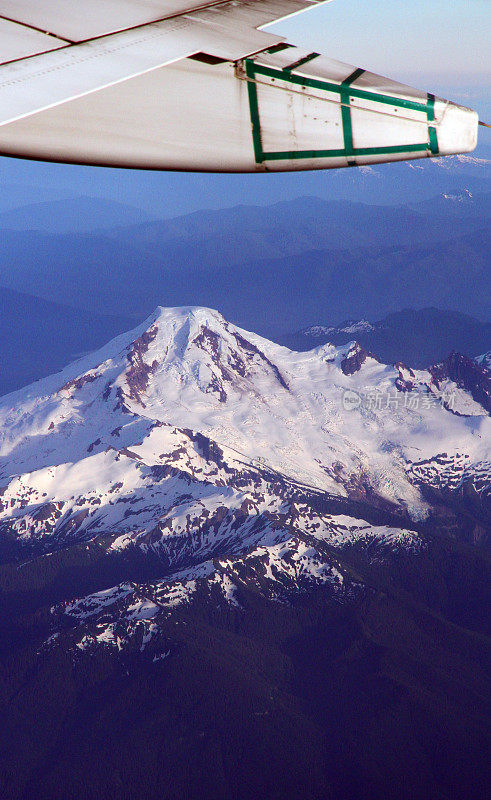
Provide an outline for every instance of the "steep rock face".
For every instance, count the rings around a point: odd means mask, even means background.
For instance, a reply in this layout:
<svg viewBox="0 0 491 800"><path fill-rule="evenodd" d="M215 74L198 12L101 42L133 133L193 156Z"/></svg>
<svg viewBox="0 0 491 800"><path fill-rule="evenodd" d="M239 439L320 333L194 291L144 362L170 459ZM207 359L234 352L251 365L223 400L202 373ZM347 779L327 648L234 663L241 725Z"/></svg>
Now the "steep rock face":
<svg viewBox="0 0 491 800"><path fill-rule="evenodd" d="M144 332L133 344L129 351L127 356L130 366L126 373L126 381L129 391L129 396L131 400L143 404L141 398L148 386L150 377L158 366L158 362L155 358L151 364L146 363L144 358L149 349L149 345L155 340L159 329L154 325L149 330Z"/></svg>
<svg viewBox="0 0 491 800"><path fill-rule="evenodd" d="M399 374L396 380L396 387L401 391L406 391L410 392L414 389L415 383L415 372L408 366L401 362L396 362L395 367L398 371Z"/></svg>
<svg viewBox="0 0 491 800"><path fill-rule="evenodd" d="M352 375L359 371L368 358L375 358L372 354L365 350L359 343L355 342L350 348L341 362L341 370L346 375Z"/></svg>
<svg viewBox="0 0 491 800"><path fill-rule="evenodd" d="M474 360L453 351L445 361L430 368L430 372L435 382L439 385L446 380L453 381L456 385L469 393L487 412L491 414L491 377L484 368Z"/></svg>

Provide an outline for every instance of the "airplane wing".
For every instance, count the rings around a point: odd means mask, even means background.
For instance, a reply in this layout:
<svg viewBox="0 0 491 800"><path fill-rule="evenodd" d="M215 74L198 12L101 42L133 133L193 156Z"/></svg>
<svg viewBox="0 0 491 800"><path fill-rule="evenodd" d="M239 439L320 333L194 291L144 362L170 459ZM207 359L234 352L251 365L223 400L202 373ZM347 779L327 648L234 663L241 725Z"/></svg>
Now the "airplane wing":
<svg viewBox="0 0 491 800"><path fill-rule="evenodd" d="M315 0L81 0L0 0L0 154L75 163L156 169L253 172L342 167L471 151L476 146L478 117L472 111L349 65L294 47L264 30L270 23L319 5Z"/></svg>

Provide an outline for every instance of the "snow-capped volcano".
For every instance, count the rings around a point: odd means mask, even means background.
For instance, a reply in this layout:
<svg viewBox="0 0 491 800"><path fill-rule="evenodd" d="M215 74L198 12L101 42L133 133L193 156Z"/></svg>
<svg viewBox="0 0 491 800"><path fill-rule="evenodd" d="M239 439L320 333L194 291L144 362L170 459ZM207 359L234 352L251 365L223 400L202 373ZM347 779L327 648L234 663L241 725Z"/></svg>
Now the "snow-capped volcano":
<svg viewBox="0 0 491 800"><path fill-rule="evenodd" d="M403 365L385 366L353 342L338 349L328 344L306 353L295 353L230 324L215 310L196 308L158 309L144 324L58 374L0 400L0 475L2 479L50 467L79 463L81 459L95 459L113 449L138 448L139 458L156 458L160 438L167 436L170 426L198 431L232 452L242 462L277 470L291 479L322 490L345 494L342 476L361 471L370 476L371 485L392 500L415 498L403 476L408 464L442 451L464 451L474 463L485 457L487 421L484 407L450 380L438 381L431 372L406 370ZM359 394L354 404L349 405L349 393Z"/></svg>
<svg viewBox="0 0 491 800"><path fill-rule="evenodd" d="M490 423L485 407L490 394L469 392L460 380L460 361L451 369L441 365L428 372L381 364L354 341L339 348L327 344L305 353L294 352L234 326L214 310L193 308L158 309L145 323L59 373L0 400L0 536L25 555L64 548L78 542L103 542L108 555L137 552L160 560L162 579L144 590L133 586L67 604L67 613L77 621L107 615L107 608L117 609L128 633L142 620L147 634L162 610L216 588L227 602L238 603L236 588L240 581L259 580L268 596L282 596L309 584L329 584L335 591L352 591L326 549L376 546L371 557L383 558L383 552L419 552L425 545L416 530L432 521L434 502L468 503L477 516L486 514L490 482L488 455ZM100 641L116 643L113 620ZM84 642L98 642L98 635L84 633ZM275 583L281 573L281 591Z"/></svg>
<svg viewBox="0 0 491 800"><path fill-rule="evenodd" d="M456 353L427 371L381 363L356 341L297 353L232 325L215 311L204 308L157 309L145 323L57 374L0 399L0 712L0 744L6 767L0 774L1 796L53 800L68 785L71 798L125 796L125 784L138 787L130 795L147 799L193 797L231 798L364 797L374 757L377 763L367 792L374 797L466 796L481 761L466 754L467 743L485 739L482 718L485 654L486 546L490 514L490 374L477 363ZM407 792L415 761L428 771ZM338 787L349 786L357 763L360 780L346 796ZM311 774L320 775L317 789L311 792ZM382 720L388 728L376 745ZM437 740L435 761L427 746ZM393 769L384 772L388 752Z"/></svg>

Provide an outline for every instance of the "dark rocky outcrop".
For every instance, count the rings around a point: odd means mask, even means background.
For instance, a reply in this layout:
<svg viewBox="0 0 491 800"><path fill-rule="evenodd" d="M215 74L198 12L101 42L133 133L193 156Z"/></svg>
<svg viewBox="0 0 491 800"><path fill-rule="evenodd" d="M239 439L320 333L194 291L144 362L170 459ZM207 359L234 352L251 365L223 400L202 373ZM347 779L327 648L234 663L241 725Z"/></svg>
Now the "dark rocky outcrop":
<svg viewBox="0 0 491 800"><path fill-rule="evenodd" d="M451 380L461 388L469 392L475 401L481 404L487 412L491 414L491 375L471 358L453 351L446 360L430 368L430 372L434 381L438 387L444 380Z"/></svg>

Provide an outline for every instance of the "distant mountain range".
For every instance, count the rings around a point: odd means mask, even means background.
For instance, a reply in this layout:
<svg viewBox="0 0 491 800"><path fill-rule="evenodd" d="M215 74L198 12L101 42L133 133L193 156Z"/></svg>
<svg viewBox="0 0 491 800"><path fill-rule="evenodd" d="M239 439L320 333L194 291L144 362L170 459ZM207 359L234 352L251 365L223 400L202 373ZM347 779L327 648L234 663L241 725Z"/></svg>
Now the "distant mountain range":
<svg viewBox="0 0 491 800"><path fill-rule="evenodd" d="M78 197L34 203L7 210L0 212L0 229L27 232L36 230L54 234L77 233L87 233L110 228L140 224L152 221L153 216L143 212L138 208L102 198L82 196Z"/></svg>
<svg viewBox="0 0 491 800"><path fill-rule="evenodd" d="M0 793L10 800L52 800L63 797L112 798L115 784L123 798L325 798L485 798L487 757L486 738L486 597L491 487L490 438L491 376L473 360L458 353L425 371L382 364L356 343L296 353L234 325L209 308L158 308L145 322L55 374L0 400ZM349 333L357 336L369 327L357 322Z"/></svg>
<svg viewBox="0 0 491 800"><path fill-rule="evenodd" d="M0 158L0 213L28 205L63 200L74 201L74 186L82 197L107 200L138 208L149 217L167 218L185 214L194 209L222 207L239 203L249 205L260 203L265 206L273 204L279 199L292 200L299 196L315 196L325 200L343 200L382 205L402 205L428 199L443 193L458 195L468 188L474 195L489 191L489 165L491 161L491 148L481 143L474 154L440 159L432 159L326 172L320 171L271 174L267 176L213 175L188 175L181 173L126 172L114 169L100 169L35 162L24 163L16 159Z"/></svg>
<svg viewBox="0 0 491 800"><path fill-rule="evenodd" d="M282 338L281 343L293 349L303 351L331 342L336 345L343 345L355 339L365 348L373 353L385 363L393 363L401 361L414 368L423 369L445 358L454 350L474 357L480 355L489 349L491 342L491 323L483 323L466 315L433 308L417 309L408 309L388 315L383 319L372 323L366 320L349 320L337 325L332 326L321 324L310 326L298 332Z"/></svg>
<svg viewBox="0 0 491 800"><path fill-rule="evenodd" d="M167 305L194 304L218 307L231 320L273 338L307 326L317 319L329 319L335 325L348 317L376 319L403 308L432 306L456 311L487 320L491 309L489 217L490 198L484 195L462 202L442 197L410 207L392 208L305 198L268 207L244 207L214 212L202 212L176 219L127 227L102 233L52 235L40 232L4 230L0 241L3 286L103 315L141 316L149 313L158 302Z"/></svg>

